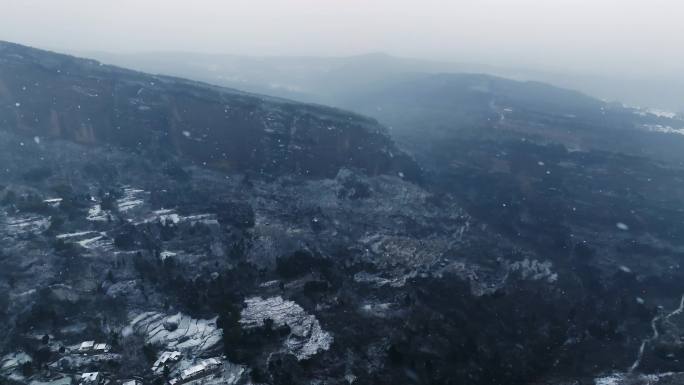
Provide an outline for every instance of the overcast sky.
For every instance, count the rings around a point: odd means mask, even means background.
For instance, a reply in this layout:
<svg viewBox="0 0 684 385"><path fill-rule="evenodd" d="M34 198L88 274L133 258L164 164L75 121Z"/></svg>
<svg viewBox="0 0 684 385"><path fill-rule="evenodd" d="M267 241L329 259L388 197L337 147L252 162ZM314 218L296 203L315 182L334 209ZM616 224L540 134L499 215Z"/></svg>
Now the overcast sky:
<svg viewBox="0 0 684 385"><path fill-rule="evenodd" d="M183 51L261 55L348 55L382 51L393 55L508 65L531 65L553 69L587 70L600 73L638 74L659 72L672 74L684 72L684 0L332 0L0 0L0 39L41 47L73 52L80 51L130 52L135 51Z"/></svg>

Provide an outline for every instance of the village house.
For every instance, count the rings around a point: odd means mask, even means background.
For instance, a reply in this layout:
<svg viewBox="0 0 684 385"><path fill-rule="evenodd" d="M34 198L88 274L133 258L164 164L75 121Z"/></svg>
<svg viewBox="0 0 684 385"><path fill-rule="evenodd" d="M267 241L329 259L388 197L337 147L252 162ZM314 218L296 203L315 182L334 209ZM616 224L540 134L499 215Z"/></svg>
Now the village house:
<svg viewBox="0 0 684 385"><path fill-rule="evenodd" d="M196 365L190 367L190 368L183 370L180 376L169 381L169 385L179 385L184 383L202 378L218 372L222 367L222 363L219 359L215 358L211 358L203 361Z"/></svg>
<svg viewBox="0 0 684 385"><path fill-rule="evenodd" d="M163 371L165 366L167 366L173 363L178 362L181 358L181 353L177 351L164 351L155 362L152 367L152 371L156 374L161 374Z"/></svg>
<svg viewBox="0 0 684 385"><path fill-rule="evenodd" d="M103 383L104 379L102 375L98 372L88 372L82 374L79 383L81 385L99 385Z"/></svg>
<svg viewBox="0 0 684 385"><path fill-rule="evenodd" d="M95 341L83 341L78 348L78 352L82 354L102 354L110 352L111 346L105 343L95 343Z"/></svg>

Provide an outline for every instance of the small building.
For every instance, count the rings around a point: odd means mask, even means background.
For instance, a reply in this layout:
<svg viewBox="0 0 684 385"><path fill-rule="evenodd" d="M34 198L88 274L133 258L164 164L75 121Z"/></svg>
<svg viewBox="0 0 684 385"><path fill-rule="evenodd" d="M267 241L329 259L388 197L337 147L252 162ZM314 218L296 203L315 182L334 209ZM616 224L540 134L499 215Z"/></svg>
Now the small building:
<svg viewBox="0 0 684 385"><path fill-rule="evenodd" d="M165 366L167 366L173 363L178 362L181 358L181 353L178 351L164 351L155 362L152 367L152 371L156 374L161 374L163 371Z"/></svg>
<svg viewBox="0 0 684 385"><path fill-rule="evenodd" d="M99 373L101 372L88 372L82 374L80 379L79 384L84 385L99 385L103 383L103 376Z"/></svg>
<svg viewBox="0 0 684 385"><path fill-rule="evenodd" d="M79 352L84 353L89 352L93 349L95 345L95 341L85 341L81 343L78 349Z"/></svg>
<svg viewBox="0 0 684 385"><path fill-rule="evenodd" d="M121 384L124 385L142 385L142 381L141 381L137 379L133 379L131 380L125 381Z"/></svg>
<svg viewBox="0 0 684 385"><path fill-rule="evenodd" d="M221 370L222 366L222 362L216 358L211 358L203 361L196 365L190 367L182 371L180 376L169 381L169 385L179 385L184 383L202 378L210 375L216 373Z"/></svg>
<svg viewBox="0 0 684 385"><path fill-rule="evenodd" d="M51 198L49 199L45 199L43 202L51 207L55 208L59 207L61 203L64 200L61 198Z"/></svg>
<svg viewBox="0 0 684 385"><path fill-rule="evenodd" d="M95 343L95 341L83 341L78 348L78 352L82 354L102 354L110 352L111 346L105 343Z"/></svg>
<svg viewBox="0 0 684 385"><path fill-rule="evenodd" d="M100 354L107 353L111 351L111 346L105 343L99 343L94 345L93 352L96 354Z"/></svg>

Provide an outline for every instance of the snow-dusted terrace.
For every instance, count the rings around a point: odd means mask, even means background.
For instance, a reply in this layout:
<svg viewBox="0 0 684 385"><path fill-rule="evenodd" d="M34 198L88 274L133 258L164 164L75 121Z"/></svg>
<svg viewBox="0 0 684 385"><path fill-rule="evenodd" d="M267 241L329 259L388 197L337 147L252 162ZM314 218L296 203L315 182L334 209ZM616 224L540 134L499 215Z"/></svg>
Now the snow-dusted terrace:
<svg viewBox="0 0 684 385"><path fill-rule="evenodd" d="M168 350L188 351L194 354L199 354L216 346L221 340L222 332L216 325L216 318L208 320L195 319L183 314L168 315L156 312L148 312L137 315L130 323L128 332L136 332L145 336L146 342L155 345L162 345Z"/></svg>
<svg viewBox="0 0 684 385"><path fill-rule="evenodd" d="M51 222L50 218L37 215L20 215L18 216L8 216L4 218L0 217L0 223L5 225L5 228L8 235L17 235L31 233L39 233L49 228Z"/></svg>
<svg viewBox="0 0 684 385"><path fill-rule="evenodd" d="M245 328L253 328L263 326L266 319L271 319L277 327L285 325L290 326L291 332L284 344L285 349L295 355L298 360L306 359L322 351L328 350L333 341L333 337L327 332L323 330L318 320L293 301L286 301L281 296L265 299L255 297L245 300L246 307L242 310L240 322Z"/></svg>

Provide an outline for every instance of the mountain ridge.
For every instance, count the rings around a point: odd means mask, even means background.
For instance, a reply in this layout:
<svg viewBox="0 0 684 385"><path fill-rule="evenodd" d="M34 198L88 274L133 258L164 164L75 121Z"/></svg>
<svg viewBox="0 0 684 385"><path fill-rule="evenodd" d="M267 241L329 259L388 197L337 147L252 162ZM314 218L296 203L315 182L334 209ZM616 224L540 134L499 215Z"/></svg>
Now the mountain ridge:
<svg viewBox="0 0 684 385"><path fill-rule="evenodd" d="M280 70L284 68L308 68L314 75L316 69L323 66L334 69L347 65L376 67L382 62L385 68L399 69L403 72L435 73L484 73L509 79L537 81L563 88L579 90L596 98L622 102L636 106L671 109L682 113L681 92L671 84L680 85L682 80L652 76L634 77L578 72L557 68L525 68L517 66L512 68L496 65L459 61L431 60L391 55L381 52L337 57L321 56L257 56L230 54L212 54L185 52L162 51L119 54L103 52L93 52L87 54L108 62L121 64L129 67L166 72L191 78L201 78L212 83L235 85L233 77L246 78L249 87L268 93L276 91L257 87L262 80L269 80L265 83L280 83L286 73ZM280 95L288 95L297 99L312 100L311 95L299 95L278 90ZM310 75L303 73L296 77L306 81Z"/></svg>
<svg viewBox="0 0 684 385"><path fill-rule="evenodd" d="M260 95L179 78L153 75L101 64L97 61L49 52L5 42L0 44L0 100L5 105L0 111L0 121L8 127L30 135L68 139L84 143L106 143L131 147L147 145L163 148L167 146L201 164L207 163L219 168L236 168L257 172L276 173L286 169L314 176L332 176L343 166L360 168L371 174L400 173L417 177L418 167L396 148L376 120L339 109ZM204 147L208 142L213 146L209 154ZM314 161L319 156L324 162Z"/></svg>

